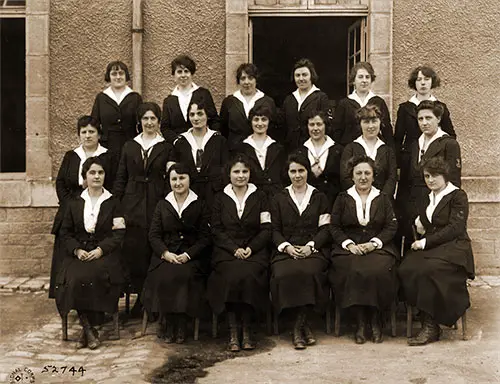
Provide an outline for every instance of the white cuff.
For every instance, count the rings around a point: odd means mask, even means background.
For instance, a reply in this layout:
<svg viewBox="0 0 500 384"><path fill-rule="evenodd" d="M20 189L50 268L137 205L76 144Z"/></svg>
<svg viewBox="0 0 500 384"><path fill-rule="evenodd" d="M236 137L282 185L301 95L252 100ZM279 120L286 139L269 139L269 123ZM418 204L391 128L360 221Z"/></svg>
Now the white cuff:
<svg viewBox="0 0 500 384"><path fill-rule="evenodd" d="M415 225L418 233L421 235L425 234L425 229L420 219L420 216L418 216L415 220Z"/></svg>
<svg viewBox="0 0 500 384"><path fill-rule="evenodd" d="M310 246L313 253L318 252L316 248L315 247L315 243L314 241L310 241L308 242L304 245L309 246Z"/></svg>
<svg viewBox="0 0 500 384"><path fill-rule="evenodd" d="M292 244L288 242L284 242L280 244L277 248L279 252L284 252L285 248L290 245L292 245Z"/></svg>
<svg viewBox="0 0 500 384"><path fill-rule="evenodd" d="M318 227L320 227L327 224L330 224L331 220L331 215L327 213L325 214L321 214L319 217L318 223Z"/></svg>
<svg viewBox="0 0 500 384"><path fill-rule="evenodd" d="M351 244L355 244L355 242L350 239L348 239L344 241L341 245L343 249L348 250L347 246L348 247Z"/></svg>
<svg viewBox="0 0 500 384"><path fill-rule="evenodd" d="M421 240L423 248L421 249L425 249L426 245L426 238L425 238L421 239Z"/></svg>
<svg viewBox="0 0 500 384"><path fill-rule="evenodd" d="M383 243L382 242L379 238L375 237L374 236L371 240L370 238L370 242L376 243L376 249L381 249L383 247Z"/></svg>
<svg viewBox="0 0 500 384"><path fill-rule="evenodd" d="M188 260L191 260L191 258L187 252L182 253L187 256Z"/></svg>

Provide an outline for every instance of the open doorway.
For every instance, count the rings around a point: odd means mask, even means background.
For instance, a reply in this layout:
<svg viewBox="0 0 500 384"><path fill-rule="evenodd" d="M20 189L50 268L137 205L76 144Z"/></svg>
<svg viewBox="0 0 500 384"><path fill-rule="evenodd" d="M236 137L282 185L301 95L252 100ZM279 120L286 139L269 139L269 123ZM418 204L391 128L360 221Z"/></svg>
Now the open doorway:
<svg viewBox="0 0 500 384"><path fill-rule="evenodd" d="M261 73L259 88L274 99L277 105L281 106L285 96L297 88L291 80L291 72L293 65L299 58L306 57L313 61L319 76L318 87L328 95L334 108L337 101L346 96L349 56L352 52L361 51L360 33L353 30L353 25L361 25L363 18L357 17L255 17L251 17L252 29L252 62L257 65ZM361 54L354 61L359 61L364 59Z"/></svg>

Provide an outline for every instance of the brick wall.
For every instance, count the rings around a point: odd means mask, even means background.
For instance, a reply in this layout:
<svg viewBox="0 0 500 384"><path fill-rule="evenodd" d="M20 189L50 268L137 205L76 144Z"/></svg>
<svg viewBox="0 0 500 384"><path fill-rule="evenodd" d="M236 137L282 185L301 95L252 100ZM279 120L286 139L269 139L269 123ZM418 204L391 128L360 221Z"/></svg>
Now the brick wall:
<svg viewBox="0 0 500 384"><path fill-rule="evenodd" d="M0 275L35 276L48 275L50 269L54 236L50 234L51 229L56 210L55 208L0 208Z"/></svg>

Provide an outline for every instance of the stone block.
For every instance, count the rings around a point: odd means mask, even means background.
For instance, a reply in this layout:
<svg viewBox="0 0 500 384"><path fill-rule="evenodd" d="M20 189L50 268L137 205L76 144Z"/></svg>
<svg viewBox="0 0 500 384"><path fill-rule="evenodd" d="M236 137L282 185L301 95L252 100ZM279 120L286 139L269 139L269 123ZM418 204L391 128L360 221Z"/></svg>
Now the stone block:
<svg viewBox="0 0 500 384"><path fill-rule="evenodd" d="M11 351L5 354L5 356L23 357L30 358L34 356L34 354L33 352L25 351Z"/></svg>
<svg viewBox="0 0 500 384"><path fill-rule="evenodd" d="M474 241L491 240L495 240L499 238L500 237L500 233L498 229L478 229L470 228L469 230L468 228L468 233L472 240Z"/></svg>
<svg viewBox="0 0 500 384"><path fill-rule="evenodd" d="M2 288L7 284L13 280L15 278L8 276L0 276L0 287Z"/></svg>
<svg viewBox="0 0 500 384"><path fill-rule="evenodd" d="M54 235L48 234L9 234L8 237L8 243L11 245L16 245L37 246L52 247L54 242Z"/></svg>
<svg viewBox="0 0 500 384"><path fill-rule="evenodd" d="M6 221L7 213L7 209L5 208L0 208L0 222Z"/></svg>
<svg viewBox="0 0 500 384"><path fill-rule="evenodd" d="M47 13L48 15L49 10L50 0L39 0L35 1L27 1L26 4L26 14L29 15L34 13L38 14L43 13Z"/></svg>
<svg viewBox="0 0 500 384"><path fill-rule="evenodd" d="M226 51L230 53L236 52L239 53L248 52L248 16L244 14L228 14L226 17Z"/></svg>
<svg viewBox="0 0 500 384"><path fill-rule="evenodd" d="M46 15L40 14L42 15L31 15L27 17L28 21L26 24L26 49L27 55L49 55L49 19L48 14Z"/></svg>
<svg viewBox="0 0 500 384"><path fill-rule="evenodd" d="M8 289L12 289L16 290L18 289L20 285L24 284L25 282L29 280L29 277L19 277L14 279L4 286L4 288Z"/></svg>
<svg viewBox="0 0 500 384"><path fill-rule="evenodd" d="M7 214L7 221L12 222L38 222L43 221L43 211L39 209L28 207L24 208L16 208L8 209Z"/></svg>
<svg viewBox="0 0 500 384"><path fill-rule="evenodd" d="M40 264L38 260L25 257L15 260L15 262L11 259L7 260L0 256L0 275L10 275L17 276L27 274L33 275L34 276L39 274Z"/></svg>
<svg viewBox="0 0 500 384"><path fill-rule="evenodd" d="M48 56L29 56L29 54L26 58L26 70L30 75L30 81L27 82L27 97L35 96L48 97L49 81L49 60Z"/></svg>
<svg viewBox="0 0 500 384"><path fill-rule="evenodd" d="M15 180L10 181L8 180L3 180L0 184L0 207L22 207L29 206L31 201L31 188L30 184L25 181Z"/></svg>
<svg viewBox="0 0 500 384"><path fill-rule="evenodd" d="M0 245L8 245L9 243L9 235L7 234L0 234Z"/></svg>
<svg viewBox="0 0 500 384"><path fill-rule="evenodd" d="M37 180L44 180L48 182L50 181L52 176L51 171L52 163L49 155L49 144L47 136L27 136L26 173L28 181Z"/></svg>
<svg viewBox="0 0 500 384"><path fill-rule="evenodd" d="M304 0L279 0L279 4L282 6L300 6L303 1Z"/></svg>
<svg viewBox="0 0 500 384"><path fill-rule="evenodd" d="M492 203L500 203L500 177L462 177L462 188L466 191L468 196L469 202Z"/></svg>
<svg viewBox="0 0 500 384"><path fill-rule="evenodd" d="M52 227L52 223L48 222L40 222L36 223L31 223L28 225L25 223L10 223L10 233L15 234L50 234L50 232Z"/></svg>
<svg viewBox="0 0 500 384"><path fill-rule="evenodd" d="M381 12L391 12L392 6L392 1L394 0L376 0L374 1L370 1L370 9L372 13ZM362 4L367 4L367 1L361 1Z"/></svg>
<svg viewBox="0 0 500 384"><path fill-rule="evenodd" d="M49 101L48 97L28 97L26 100L26 108L29 112L26 117L26 134L29 136L45 136L49 135L49 122L48 114L49 116L48 107Z"/></svg>
<svg viewBox="0 0 500 384"><path fill-rule="evenodd" d="M25 258L26 254L26 246L22 245L7 245L3 246L0 246L0 258L4 260L12 260L21 259Z"/></svg>
<svg viewBox="0 0 500 384"><path fill-rule="evenodd" d="M31 196L32 206L37 207L58 207L58 200L56 192L54 183L48 180L42 181L43 180L38 180L32 183L32 192ZM52 210L50 215L52 218L48 221L52 222L56 212L56 210ZM50 172L46 172L45 176L50 179ZM50 161L50 159L48 158L45 160Z"/></svg>
<svg viewBox="0 0 500 384"><path fill-rule="evenodd" d="M271 6L276 5L278 4L278 0L254 0L250 2L256 4L254 5L265 6Z"/></svg>
<svg viewBox="0 0 500 384"><path fill-rule="evenodd" d="M57 208L47 208L43 209L43 221L49 222L53 222L56 214L57 212Z"/></svg>
<svg viewBox="0 0 500 384"><path fill-rule="evenodd" d="M19 286L19 289L25 291L38 291L42 289L45 283L46 282L36 279L31 279L24 283Z"/></svg>
<svg viewBox="0 0 500 384"><path fill-rule="evenodd" d="M248 6L253 4L254 0L233 0L229 1L226 1L226 13L247 13L248 11Z"/></svg>
<svg viewBox="0 0 500 384"><path fill-rule="evenodd" d="M494 254L495 252L495 241L493 240L482 240L480 241L472 241L472 246L474 254L475 253Z"/></svg>
<svg viewBox="0 0 500 384"><path fill-rule="evenodd" d="M0 234L5 235L9 235L7 234L11 233L11 225L8 223L0 223Z"/></svg>
<svg viewBox="0 0 500 384"><path fill-rule="evenodd" d="M495 218L500 217L500 204L494 202L492 203L469 203L469 218L474 217L484 217Z"/></svg>
<svg viewBox="0 0 500 384"><path fill-rule="evenodd" d="M391 35L392 31L391 26L391 14L382 14L372 13L370 20L371 25L372 33L369 34L370 42L370 53L378 53L389 54L391 49ZM377 77L379 73L376 71Z"/></svg>

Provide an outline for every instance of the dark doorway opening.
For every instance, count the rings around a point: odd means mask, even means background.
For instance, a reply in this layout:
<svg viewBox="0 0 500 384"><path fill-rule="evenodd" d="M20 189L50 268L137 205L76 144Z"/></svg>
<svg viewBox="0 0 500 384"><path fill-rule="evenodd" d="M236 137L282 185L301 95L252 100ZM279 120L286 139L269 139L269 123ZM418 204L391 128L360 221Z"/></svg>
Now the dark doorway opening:
<svg viewBox="0 0 500 384"><path fill-rule="evenodd" d="M318 87L328 95L333 104L337 101L346 96L347 82L347 57L348 27L361 18L355 17L256 17L252 19L253 37L253 61L258 67L261 72L259 83L259 88L274 99L280 107L286 95L294 91L296 87L291 78L291 71L294 63L299 59L305 57L313 61L319 76Z"/></svg>
<svg viewBox="0 0 500 384"><path fill-rule="evenodd" d="M25 172L26 166L26 123L25 113L26 109L25 102L25 22L25 18L0 18L0 172Z"/></svg>

